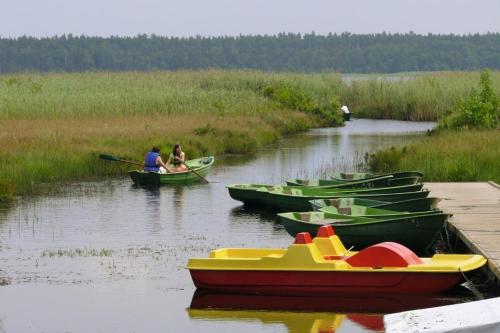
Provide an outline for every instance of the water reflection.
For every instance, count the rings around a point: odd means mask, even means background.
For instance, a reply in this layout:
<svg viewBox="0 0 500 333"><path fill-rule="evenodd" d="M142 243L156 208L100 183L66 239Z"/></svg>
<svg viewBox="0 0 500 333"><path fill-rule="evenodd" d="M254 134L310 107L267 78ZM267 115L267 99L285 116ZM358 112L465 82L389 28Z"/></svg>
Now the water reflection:
<svg viewBox="0 0 500 333"><path fill-rule="evenodd" d="M345 294L322 296L311 296L307 294L301 295L269 295L247 294L230 294L218 293L201 290L196 290L193 295L190 307L194 309L236 309L259 310L297 311L320 312L351 313L392 313L459 303L463 300L455 296L449 295L428 295L424 294L418 295L407 295L403 294L387 295L343 295Z"/></svg>
<svg viewBox="0 0 500 333"><path fill-rule="evenodd" d="M379 296L355 296L343 295L322 297L305 295L301 296L234 294L221 294L197 290L194 294L188 311L189 317L193 319L219 322L230 321L235 321L243 324L258 321L264 324L283 324L289 333L302 332L333 332L342 328L352 331L353 326L360 328L365 332L380 332L384 331L383 314L453 304L459 302L458 298L429 295L409 295Z"/></svg>

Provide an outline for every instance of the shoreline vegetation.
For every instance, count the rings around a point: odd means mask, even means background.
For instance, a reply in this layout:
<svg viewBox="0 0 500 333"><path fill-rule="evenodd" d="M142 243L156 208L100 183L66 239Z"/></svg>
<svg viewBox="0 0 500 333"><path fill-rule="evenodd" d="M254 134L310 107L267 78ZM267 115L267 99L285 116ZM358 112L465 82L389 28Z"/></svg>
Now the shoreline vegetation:
<svg viewBox="0 0 500 333"><path fill-rule="evenodd" d="M391 170L418 170L424 172L426 181L489 181L500 182L500 99L494 88L489 71L485 71L480 74L479 87L471 89L464 97L459 100L456 107L448 116L441 119L437 130L429 133L428 137L420 141L401 148L392 147L364 157L371 170L378 172L387 172Z"/></svg>
<svg viewBox="0 0 500 333"><path fill-rule="evenodd" d="M276 142L284 136L323 126L341 126L343 122L339 109L341 104L347 104L356 117L424 121L444 119L451 114L461 100L475 86L480 72L441 72L412 75L371 76L361 79L343 79L340 74L325 73L315 74L276 73L236 70L201 70L203 71L137 72L34 73L9 74L0 75L0 201L7 200L13 196L36 192L40 184L95 179L123 173L129 166L98 161L97 156L101 153L111 153L125 159L141 161L147 149L156 144L161 146L163 154L167 154L174 142L181 142L189 157L229 153L244 154L253 152L260 147ZM500 88L500 72L494 72L491 77L497 94Z"/></svg>

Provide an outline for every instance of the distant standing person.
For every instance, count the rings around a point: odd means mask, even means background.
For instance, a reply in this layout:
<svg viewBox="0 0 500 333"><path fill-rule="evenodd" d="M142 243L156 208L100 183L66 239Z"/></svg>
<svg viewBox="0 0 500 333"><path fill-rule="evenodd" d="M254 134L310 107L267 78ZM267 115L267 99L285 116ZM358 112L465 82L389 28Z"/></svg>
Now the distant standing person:
<svg viewBox="0 0 500 333"><path fill-rule="evenodd" d="M187 168L184 163L186 159L185 154L182 150L181 146L179 144L175 144L167 162L167 164L170 168L171 172L183 172L187 170Z"/></svg>
<svg viewBox="0 0 500 333"><path fill-rule="evenodd" d="M345 105L344 104L341 108L342 114L345 121L349 121L351 117L351 114L347 106Z"/></svg>
<svg viewBox="0 0 500 333"><path fill-rule="evenodd" d="M158 146L154 146L151 151L146 154L144 162L144 171L154 172L158 172L164 174L168 172L172 172L169 167L165 164L161 158L160 153L160 149Z"/></svg>

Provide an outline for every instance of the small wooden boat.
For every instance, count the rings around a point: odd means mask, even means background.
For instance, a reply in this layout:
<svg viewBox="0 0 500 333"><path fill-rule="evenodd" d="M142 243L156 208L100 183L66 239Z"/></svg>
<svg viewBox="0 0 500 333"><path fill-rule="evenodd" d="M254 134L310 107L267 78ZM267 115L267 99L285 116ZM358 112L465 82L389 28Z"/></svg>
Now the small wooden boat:
<svg viewBox="0 0 500 333"><path fill-rule="evenodd" d="M486 263L486 259L480 255L437 254L430 258L420 258L409 249L400 244L389 242L373 245L359 252L348 251L330 226L322 226L313 241L308 233L298 233L295 242L286 249L262 249L224 248L212 251L208 258L190 258L187 265L196 288L222 292L280 294L308 293L323 295L330 293L337 294L363 293L368 294L421 293L436 293L445 291L453 287L462 280L463 274L478 269Z"/></svg>
<svg viewBox="0 0 500 333"><path fill-rule="evenodd" d="M388 202L357 198L322 199L318 200L311 200L310 203L314 211L330 212L329 206L332 206L336 208L340 208L349 207L353 205L398 211L418 212L423 211L438 211L438 203L442 200L439 198L429 197L427 198L423 198L406 200L394 202Z"/></svg>
<svg viewBox="0 0 500 333"><path fill-rule="evenodd" d="M200 158L186 161L185 164L196 172L189 170L182 172L161 174L157 172L150 172L139 170L130 171L129 174L135 184L143 186L144 185L151 185L155 186L164 184L177 185L181 185L198 182L203 179L199 176L206 177L209 171L214 162L214 157L212 156Z"/></svg>
<svg viewBox="0 0 500 333"><path fill-rule="evenodd" d="M270 191L265 189L259 189L255 195L259 196L259 203L271 208L283 211L310 211L311 207L310 200L324 199L357 198L381 201L394 202L412 199L425 198L429 195L429 191L418 191L394 193L366 192L362 191L350 192L340 192L318 191L307 189L302 190L294 188L295 189L275 189Z"/></svg>
<svg viewBox="0 0 500 333"><path fill-rule="evenodd" d="M322 225L331 225L346 246L358 249L382 242L393 241L404 245L414 251L421 253L429 249L436 241L449 215L430 211L421 213L398 213L402 215L380 215L371 217L363 216L350 216L320 212L291 212L278 214L279 219L289 234L294 237L297 233L306 232L315 234Z"/></svg>
<svg viewBox="0 0 500 333"><path fill-rule="evenodd" d="M394 193L401 193L418 191L422 189L423 185L422 183L416 184L389 187L373 188L351 188L321 187L288 186L256 184L235 184L227 186L231 198L242 202L246 205L262 205L268 203L267 193L278 193L308 195L318 195L326 198L335 197L342 197L342 194L347 194L344 196L350 196L351 193L356 193L360 195L371 194Z"/></svg>
<svg viewBox="0 0 500 333"><path fill-rule="evenodd" d="M288 179L285 183L289 186L295 186L322 187L331 186L337 188L371 188L386 187L416 184L420 178L416 176L410 177L394 178L390 176L383 176L356 181L352 181L348 182L344 181L329 179Z"/></svg>
<svg viewBox="0 0 500 333"><path fill-rule="evenodd" d="M347 181L369 179L374 177L378 177L387 175L391 175L395 178L418 177L420 178L423 177L423 173L416 171L403 171L399 172L390 173L383 175L379 175L371 173L354 173L334 172L329 175L334 180Z"/></svg>

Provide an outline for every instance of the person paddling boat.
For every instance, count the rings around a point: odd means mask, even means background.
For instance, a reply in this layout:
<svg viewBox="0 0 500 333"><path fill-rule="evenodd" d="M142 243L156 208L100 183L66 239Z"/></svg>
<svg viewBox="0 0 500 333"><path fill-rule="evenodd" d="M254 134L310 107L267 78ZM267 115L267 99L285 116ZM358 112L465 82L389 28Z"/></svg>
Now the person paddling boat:
<svg viewBox="0 0 500 333"><path fill-rule="evenodd" d="M164 174L168 172L173 172L169 166L163 162L163 161L160 155L160 149L158 146L154 146L151 151L146 154L144 161L144 171L154 172L158 172L159 173Z"/></svg>

